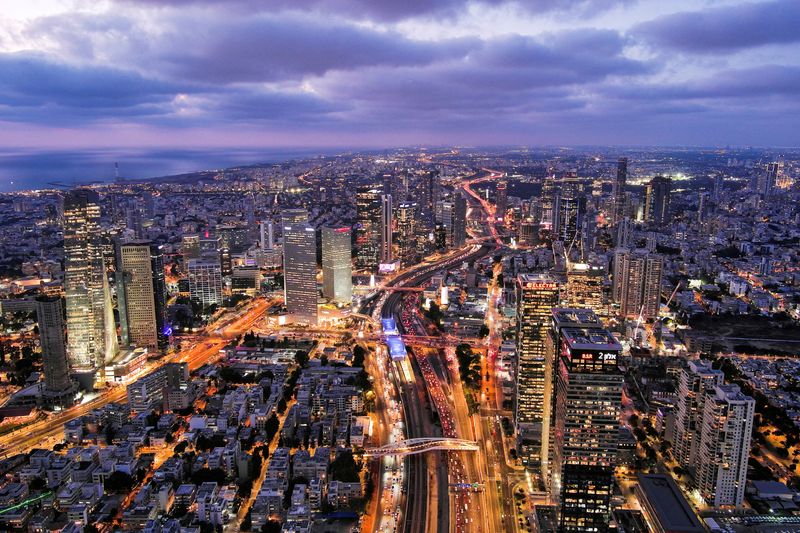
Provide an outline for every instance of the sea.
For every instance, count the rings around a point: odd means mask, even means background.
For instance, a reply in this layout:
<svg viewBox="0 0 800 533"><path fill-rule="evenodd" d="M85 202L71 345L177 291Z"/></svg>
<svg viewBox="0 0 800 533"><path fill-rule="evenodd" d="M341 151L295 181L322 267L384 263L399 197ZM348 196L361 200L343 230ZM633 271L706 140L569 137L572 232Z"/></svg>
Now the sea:
<svg viewBox="0 0 800 533"><path fill-rule="evenodd" d="M245 165L278 163L293 159L301 159L344 152L346 150L299 148L295 149L155 150L83 150L61 151L0 150L0 193L40 189L62 189L94 183L114 182L117 170L122 178L136 180Z"/></svg>

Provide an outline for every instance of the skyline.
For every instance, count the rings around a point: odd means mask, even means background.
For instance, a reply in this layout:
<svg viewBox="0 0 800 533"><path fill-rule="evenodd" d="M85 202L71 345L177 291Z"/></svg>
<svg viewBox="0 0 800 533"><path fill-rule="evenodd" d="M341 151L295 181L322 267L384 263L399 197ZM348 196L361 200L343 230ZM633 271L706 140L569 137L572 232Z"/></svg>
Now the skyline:
<svg viewBox="0 0 800 533"><path fill-rule="evenodd" d="M793 29L800 17L800 5L790 1L745 2L729 0L679 1L667 6L649 0L522 3L502 0L403 3L354 0L257 3L241 0L222 6L203 0L123 0L98 2L41 0L7 7L0 19L0 141L7 150L53 150L253 148L363 149L419 145L506 145L799 146L795 127L800 89L800 35Z"/></svg>

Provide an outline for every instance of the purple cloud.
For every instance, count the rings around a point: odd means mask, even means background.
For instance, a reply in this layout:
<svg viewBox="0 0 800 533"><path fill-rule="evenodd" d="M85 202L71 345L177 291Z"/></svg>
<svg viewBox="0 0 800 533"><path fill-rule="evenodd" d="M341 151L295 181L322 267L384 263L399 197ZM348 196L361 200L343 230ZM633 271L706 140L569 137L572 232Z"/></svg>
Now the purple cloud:
<svg viewBox="0 0 800 533"><path fill-rule="evenodd" d="M650 44L657 49L673 49L691 53L724 53L735 50L771 44L800 43L800 32L797 27L800 22L800 3L796 0L777 0L758 3L749 3L690 12L682 12L669 15L637 25L631 33L641 40Z"/></svg>
<svg viewBox="0 0 800 533"><path fill-rule="evenodd" d="M286 10L306 12L310 11L347 17L352 19L391 22L417 17L435 16L440 17L452 17L464 12L471 5L495 6L510 5L530 13L543 13L557 11L570 13L574 15L588 16L617 6L631 3L635 0L230 0L225 4L234 8L245 9L251 12L272 12ZM214 0L117 0L122 3L133 3L158 7L184 7L190 5L208 5L219 4Z"/></svg>

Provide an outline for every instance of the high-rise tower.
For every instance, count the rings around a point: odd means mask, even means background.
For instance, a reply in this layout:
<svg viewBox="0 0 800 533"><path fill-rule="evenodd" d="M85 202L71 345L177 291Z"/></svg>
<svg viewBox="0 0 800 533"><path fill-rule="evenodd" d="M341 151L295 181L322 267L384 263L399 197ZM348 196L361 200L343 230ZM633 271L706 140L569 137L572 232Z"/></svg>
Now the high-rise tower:
<svg viewBox="0 0 800 533"><path fill-rule="evenodd" d="M118 346L109 287L101 248L99 195L90 189L76 189L66 194L64 200L64 244L65 264L64 285L66 304L68 340L67 350L72 370L83 387L92 390L98 372L116 355Z"/></svg>
<svg viewBox="0 0 800 533"><path fill-rule="evenodd" d="M132 241L119 245L118 274L122 279L120 299L120 317L123 333L123 340L136 347L146 347L151 350L159 350L165 348L168 342L168 331L166 325L166 291L164 275L163 256L161 247L148 241Z"/></svg>
<svg viewBox="0 0 800 533"><path fill-rule="evenodd" d="M356 197L356 214L357 218L356 231L356 239L357 253L356 262L358 268L372 272L376 271L380 260L381 242L381 226L382 216L381 191L378 187L371 185L358 186Z"/></svg>
<svg viewBox="0 0 800 533"><path fill-rule="evenodd" d="M655 224L663 224L669 221L670 196L672 180L662 176L656 176L646 185L646 197L644 209L644 217L647 222Z"/></svg>
<svg viewBox="0 0 800 533"><path fill-rule="evenodd" d="M552 309L558 306L559 298L559 284L551 276L543 274L520 274L516 280L517 326L516 401L514 407L514 421L522 462L529 468L538 469L547 455L545 427L551 409L550 396L547 392L552 381L553 361L547 358L546 340Z"/></svg>
<svg viewBox="0 0 800 533"><path fill-rule="evenodd" d="M553 488L559 499L559 531L565 533L592 532L606 532L609 527L619 433L619 423L623 378L616 361L623 350L611 333L599 326L599 320L580 317L579 310L564 310L554 314L554 335L558 352L556 376L553 455ZM578 316L579 325L573 326L573 316Z"/></svg>
<svg viewBox="0 0 800 533"><path fill-rule="evenodd" d="M612 185L612 211L611 222L615 224L624 218L625 208L625 189L627 177L628 158L623 157L618 160L616 177Z"/></svg>
<svg viewBox="0 0 800 533"><path fill-rule="evenodd" d="M352 302L352 273L351 250L351 229L347 227L323 227L321 232L322 240L322 263L323 285L323 295L329 300L348 305Z"/></svg>
<svg viewBox="0 0 800 533"><path fill-rule="evenodd" d="M70 379L69 366L66 349L64 309L61 297L41 296L36 299L36 310L43 364L44 376L44 388L42 392L44 404L50 407L68 407L74 403L74 387Z"/></svg>
<svg viewBox="0 0 800 533"><path fill-rule="evenodd" d="M288 316L291 321L315 325L317 321L317 306L318 294L316 278L317 271L316 264L316 230L308 224L293 224L283 226L284 280L284 293Z"/></svg>
<svg viewBox="0 0 800 533"><path fill-rule="evenodd" d="M380 196L381 208L380 231L380 263L390 263L394 260L393 243L393 215L392 194L383 194Z"/></svg>

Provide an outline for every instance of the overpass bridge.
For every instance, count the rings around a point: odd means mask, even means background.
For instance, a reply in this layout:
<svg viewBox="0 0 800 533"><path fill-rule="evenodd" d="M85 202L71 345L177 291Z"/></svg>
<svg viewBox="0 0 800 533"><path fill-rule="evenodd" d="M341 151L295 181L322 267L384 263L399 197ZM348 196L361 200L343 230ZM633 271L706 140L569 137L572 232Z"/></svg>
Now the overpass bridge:
<svg viewBox="0 0 800 533"><path fill-rule="evenodd" d="M421 438L414 438L400 441L375 448L369 448L364 450L363 455L369 457L398 456L404 456L418 454L433 451L477 451L479 448L477 442L461 439L447 438L423 437Z"/></svg>

